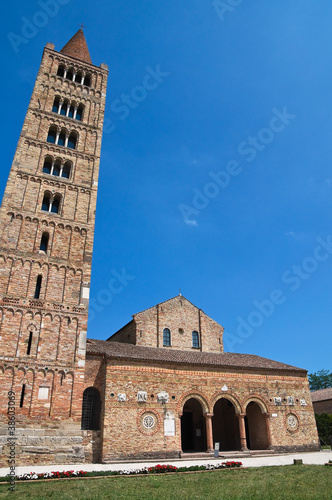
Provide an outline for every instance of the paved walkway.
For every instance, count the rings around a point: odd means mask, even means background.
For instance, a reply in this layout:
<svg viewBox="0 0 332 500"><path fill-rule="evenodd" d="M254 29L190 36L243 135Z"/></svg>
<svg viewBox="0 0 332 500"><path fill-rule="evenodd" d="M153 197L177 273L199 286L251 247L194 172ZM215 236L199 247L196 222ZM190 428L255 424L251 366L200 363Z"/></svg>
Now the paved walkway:
<svg viewBox="0 0 332 500"><path fill-rule="evenodd" d="M153 466L158 463L163 464L170 464L179 467L197 465L205 465L209 463L222 462L233 459L214 458L210 457L206 459L196 459L190 460L180 459L162 460L158 461L154 460L142 462L130 463L94 464L66 465L25 466L16 468L16 475L33 472L39 473L44 472L59 471L78 470L91 471L124 470ZM293 464L293 459L302 459L304 464L324 464L332 459L332 450L324 450L319 452L286 454L282 455L275 455L256 457L234 458L233 460L242 462L243 466L248 467L275 466L286 465ZM0 477L9 474L9 468L0 468Z"/></svg>

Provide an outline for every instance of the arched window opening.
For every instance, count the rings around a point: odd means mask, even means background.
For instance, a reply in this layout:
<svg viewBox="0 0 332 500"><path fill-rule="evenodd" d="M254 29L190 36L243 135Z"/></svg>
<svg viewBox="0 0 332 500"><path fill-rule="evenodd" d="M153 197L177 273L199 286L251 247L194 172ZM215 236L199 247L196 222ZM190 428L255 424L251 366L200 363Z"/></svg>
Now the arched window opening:
<svg viewBox="0 0 332 500"><path fill-rule="evenodd" d="M81 430L100 430L101 403L100 392L91 386L84 391L83 396L82 413Z"/></svg>
<svg viewBox="0 0 332 500"><path fill-rule="evenodd" d="M66 116L67 113L68 101L64 101L61 108L60 115L65 116Z"/></svg>
<svg viewBox="0 0 332 500"><path fill-rule="evenodd" d="M52 173L51 171L52 175L56 176L60 176L61 167L61 163L57 161L56 161L53 166Z"/></svg>
<svg viewBox="0 0 332 500"><path fill-rule="evenodd" d="M44 232L42 235L40 245L40 250L45 252L46 253L47 251L49 239L49 234L48 232Z"/></svg>
<svg viewBox="0 0 332 500"><path fill-rule="evenodd" d="M66 79L68 79L72 81L73 79L73 71L72 69L68 69L66 77Z"/></svg>
<svg viewBox="0 0 332 500"><path fill-rule="evenodd" d="M72 104L69 108L68 116L69 118L73 118L74 116L74 107Z"/></svg>
<svg viewBox="0 0 332 500"><path fill-rule="evenodd" d="M61 131L59 135L58 142L56 143L60 146L64 146L65 145L66 135L64 131Z"/></svg>
<svg viewBox="0 0 332 500"><path fill-rule="evenodd" d="M163 346L171 346L171 333L169 329L167 328L166 327L163 331Z"/></svg>
<svg viewBox="0 0 332 500"><path fill-rule="evenodd" d="M51 197L49 192L46 192L44 195L42 203L42 210L48 212L50 207L50 199Z"/></svg>
<svg viewBox="0 0 332 500"><path fill-rule="evenodd" d="M75 82L80 83L81 83L82 79L82 72L78 72L75 77Z"/></svg>
<svg viewBox="0 0 332 500"><path fill-rule="evenodd" d="M76 119L81 121L82 120L83 110L83 105L79 105L78 110L77 108Z"/></svg>
<svg viewBox="0 0 332 500"><path fill-rule="evenodd" d="M46 157L44 162L43 169L43 173L50 174L51 174L52 164L52 158Z"/></svg>
<svg viewBox="0 0 332 500"><path fill-rule="evenodd" d="M63 65L59 65L57 73L57 76L64 77L64 71L65 69Z"/></svg>
<svg viewBox="0 0 332 500"><path fill-rule="evenodd" d="M85 75L84 81L84 85L86 86L90 86L91 84L91 79L90 75Z"/></svg>
<svg viewBox="0 0 332 500"><path fill-rule="evenodd" d="M60 101L59 97L55 97L52 109L52 112L58 113L60 102Z"/></svg>
<svg viewBox="0 0 332 500"><path fill-rule="evenodd" d="M55 213L56 215L59 211L60 201L61 199L60 195L55 195L55 196L52 203L51 209L51 213Z"/></svg>
<svg viewBox="0 0 332 500"><path fill-rule="evenodd" d="M38 275L37 278L35 292L34 297L35 299L39 299L40 297L41 288L42 280L42 275Z"/></svg>
<svg viewBox="0 0 332 500"><path fill-rule="evenodd" d="M197 349L197 348L201 347L199 345L199 335L197 331L193 331L192 334L192 347Z"/></svg>
<svg viewBox="0 0 332 500"><path fill-rule="evenodd" d="M25 390L26 385L24 383L22 386L20 401L19 407L22 408L24 404L24 400Z"/></svg>
<svg viewBox="0 0 332 500"><path fill-rule="evenodd" d="M76 147L77 137L75 133L71 133L68 140L68 148L75 149Z"/></svg>
<svg viewBox="0 0 332 500"><path fill-rule="evenodd" d="M30 331L29 336L27 348L27 355L30 355L31 351L31 347L32 343L33 332Z"/></svg>
<svg viewBox="0 0 332 500"><path fill-rule="evenodd" d="M71 166L69 162L66 162L63 167L62 173L61 176L62 177L67 179L71 178L70 177Z"/></svg>
<svg viewBox="0 0 332 500"><path fill-rule="evenodd" d="M56 140L57 132L55 127L50 127L48 134L47 141L48 143L52 143L55 144Z"/></svg>

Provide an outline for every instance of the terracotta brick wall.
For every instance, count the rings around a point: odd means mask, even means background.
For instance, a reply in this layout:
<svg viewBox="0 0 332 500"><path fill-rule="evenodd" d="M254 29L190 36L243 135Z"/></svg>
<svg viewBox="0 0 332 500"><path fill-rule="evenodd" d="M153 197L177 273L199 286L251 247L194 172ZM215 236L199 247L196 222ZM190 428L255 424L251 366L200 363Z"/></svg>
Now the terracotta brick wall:
<svg viewBox="0 0 332 500"><path fill-rule="evenodd" d="M201 404L203 413L213 414L215 403L221 398L226 398L232 403L237 414L245 414L249 401L257 402L263 413L267 414L272 449L288 451L305 450L309 451L318 449L318 438L307 378L289 375L260 374L240 372L206 370L173 366L147 366L140 363L113 362L109 359L107 369L107 378L106 382L103 451L103 460L107 462L116 459L153 457L164 458L178 456L181 450L180 420L184 404L191 397L196 398ZM176 432L174 437L165 437L163 427L165 411L175 412ZM153 414L156 421L154 428L150 431L143 428L142 419L145 414ZM169 402L165 404L157 403L157 394L165 390L169 395ZM137 402L137 391L145 391L147 395L147 402ZM289 427L288 416L295 417L295 427ZM126 401L118 401L118 394L126 394ZM281 404L276 407L274 397L281 397ZM294 397L294 405L289 404L287 396ZM304 398L306 405L300 405ZM87 366L91 362L88 357Z"/></svg>
<svg viewBox="0 0 332 500"><path fill-rule="evenodd" d="M35 462L34 449L39 460L52 462L60 456L68 462L85 459L80 428L84 382L85 348L94 228L100 154L108 71L104 64L99 68L57 52L48 44L44 52L34 88L18 143L0 211L0 341L1 345L0 366L0 414L1 430L5 431L7 424L7 393L10 388L15 390L18 433L17 448L17 463ZM70 133L76 131L78 138L76 148L72 149L47 142L48 131L51 124ZM84 107L82 121L52 112L55 96ZM69 179L43 173L43 167L46 157L63 163L70 162L71 168ZM91 76L90 87L56 76L59 64ZM49 213L41 209L45 192L62 195L58 213ZM47 253L39 249L43 232L49 233ZM39 298L34 298L38 275L42 280ZM6 446L3 439L0 443L0 454L6 454ZM25 390L22 408L20 404L23 385ZM70 447L64 444L67 429ZM32 441L34 433L40 437Z"/></svg>
<svg viewBox="0 0 332 500"><path fill-rule="evenodd" d="M223 352L223 327L210 318L201 310L192 304L181 295L134 315L134 321L136 325L136 344L153 347L163 347L163 332L164 328L168 328L171 332L171 346L166 348L174 349L189 350L193 349L192 336L192 331L197 331L199 335L200 345L199 350L207 352Z"/></svg>

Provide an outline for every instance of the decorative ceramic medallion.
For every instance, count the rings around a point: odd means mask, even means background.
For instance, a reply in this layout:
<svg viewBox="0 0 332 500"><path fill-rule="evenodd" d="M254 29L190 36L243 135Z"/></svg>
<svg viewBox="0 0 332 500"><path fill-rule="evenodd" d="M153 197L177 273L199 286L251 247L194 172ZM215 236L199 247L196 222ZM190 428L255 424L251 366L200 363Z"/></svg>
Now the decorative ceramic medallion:
<svg viewBox="0 0 332 500"><path fill-rule="evenodd" d="M293 414L289 414L286 419L288 429L291 431L296 431L299 425L298 418Z"/></svg>
<svg viewBox="0 0 332 500"><path fill-rule="evenodd" d="M148 414L144 416L142 422L144 427L149 430L152 429L155 425L155 416L151 414Z"/></svg>

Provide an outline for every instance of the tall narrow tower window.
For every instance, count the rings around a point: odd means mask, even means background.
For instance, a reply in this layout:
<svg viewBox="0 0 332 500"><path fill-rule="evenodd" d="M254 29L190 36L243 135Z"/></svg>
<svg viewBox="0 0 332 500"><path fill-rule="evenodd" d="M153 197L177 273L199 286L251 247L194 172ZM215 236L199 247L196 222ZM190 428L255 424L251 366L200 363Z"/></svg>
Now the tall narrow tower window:
<svg viewBox="0 0 332 500"><path fill-rule="evenodd" d="M61 167L61 163L58 161L56 161L53 166L52 175L56 176L60 176Z"/></svg>
<svg viewBox="0 0 332 500"><path fill-rule="evenodd" d="M47 140L47 142L55 144L56 140L57 132L55 127L51 127L49 130Z"/></svg>
<svg viewBox="0 0 332 500"><path fill-rule="evenodd" d="M64 132L62 130L61 133L60 132L58 140L57 145L62 146L66 145L65 144L66 136Z"/></svg>
<svg viewBox="0 0 332 500"><path fill-rule="evenodd" d="M82 120L83 110L83 105L80 105L77 110L76 117L76 119L81 121Z"/></svg>
<svg viewBox="0 0 332 500"><path fill-rule="evenodd" d="M72 81L73 79L73 71L72 69L68 69L66 76L66 78Z"/></svg>
<svg viewBox="0 0 332 500"><path fill-rule="evenodd" d="M27 349L27 355L30 355L31 351L31 347L32 343L33 332L30 332L29 335L29 337Z"/></svg>
<svg viewBox="0 0 332 500"><path fill-rule="evenodd" d="M61 199L60 195L55 195L55 196L52 203L51 209L51 213L55 213L56 215L59 211L60 201Z"/></svg>
<svg viewBox="0 0 332 500"><path fill-rule="evenodd" d="M76 134L72 133L73 134L70 134L68 141L68 148L74 149L76 148L76 144L77 138Z"/></svg>
<svg viewBox="0 0 332 500"><path fill-rule="evenodd" d="M70 175L71 168L71 164L68 162L67 161L64 165L62 170L61 177L68 179L69 179Z"/></svg>
<svg viewBox="0 0 332 500"><path fill-rule="evenodd" d="M81 72L78 72L75 77L75 82L79 83L83 82L82 81L83 76Z"/></svg>
<svg viewBox="0 0 332 500"><path fill-rule="evenodd" d="M42 280L42 275L38 275L37 278L35 292L34 297L35 299L39 299L40 297L41 288Z"/></svg>
<svg viewBox="0 0 332 500"><path fill-rule="evenodd" d="M167 328L166 327L163 331L163 346L171 346L171 333L169 329Z"/></svg>
<svg viewBox="0 0 332 500"><path fill-rule="evenodd" d="M24 404L25 386L26 387L24 383L22 386L20 401L19 407L22 408Z"/></svg>
<svg viewBox="0 0 332 500"><path fill-rule="evenodd" d="M91 84L91 79L90 75L85 75L84 81L84 85L86 86L90 86Z"/></svg>
<svg viewBox="0 0 332 500"><path fill-rule="evenodd" d="M43 169L43 173L50 174L51 174L52 164L52 158L48 157L46 157L44 162Z"/></svg>
<svg viewBox="0 0 332 500"><path fill-rule="evenodd" d="M60 102L59 97L56 97L53 104L52 111L53 112L58 113Z"/></svg>
<svg viewBox="0 0 332 500"><path fill-rule="evenodd" d="M57 73L57 76L64 77L64 71L65 69L63 65L59 65Z"/></svg>
<svg viewBox="0 0 332 500"><path fill-rule="evenodd" d="M46 253L47 251L49 239L49 234L48 232L44 232L42 235L40 245L40 250L44 251Z"/></svg>
<svg viewBox="0 0 332 500"><path fill-rule="evenodd" d="M49 192L46 192L44 195L42 203L42 210L48 212L50 207L50 200L51 196Z"/></svg>
<svg viewBox="0 0 332 500"><path fill-rule="evenodd" d="M66 116L67 112L67 108L68 104L67 101L64 101L61 108L60 115Z"/></svg>

